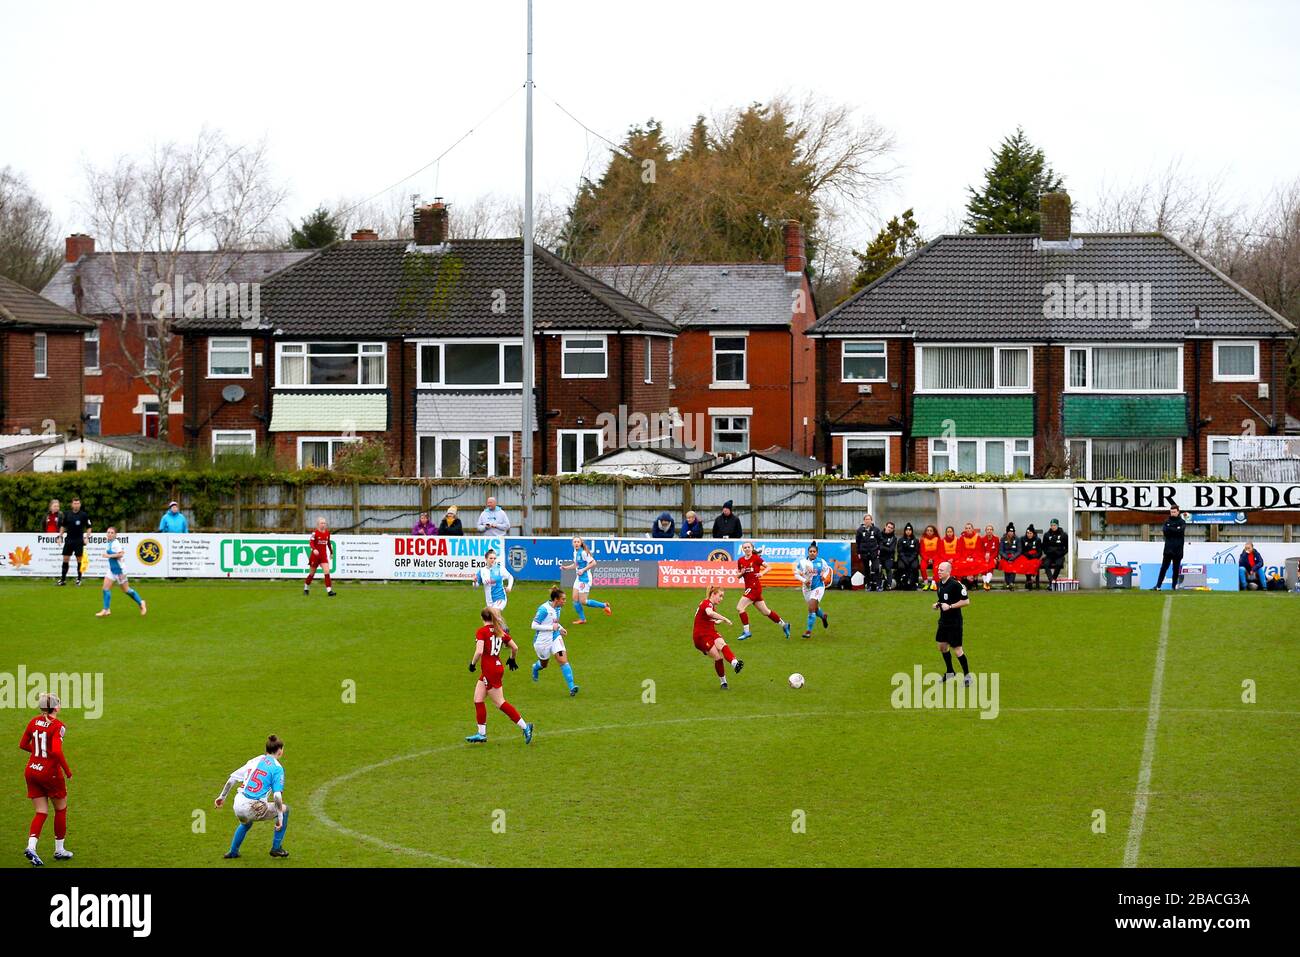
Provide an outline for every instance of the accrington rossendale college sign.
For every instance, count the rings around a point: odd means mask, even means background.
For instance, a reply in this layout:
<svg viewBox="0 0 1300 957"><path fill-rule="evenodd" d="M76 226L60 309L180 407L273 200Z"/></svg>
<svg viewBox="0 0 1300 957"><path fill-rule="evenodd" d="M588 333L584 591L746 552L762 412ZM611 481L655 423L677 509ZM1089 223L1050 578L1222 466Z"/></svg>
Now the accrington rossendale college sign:
<svg viewBox="0 0 1300 957"><path fill-rule="evenodd" d="M1109 511L1113 510L1164 511L1175 505L1186 512L1276 510L1300 510L1300 484L1243 484L1207 482L1203 483L1079 483L1074 486L1074 508L1080 511Z"/></svg>

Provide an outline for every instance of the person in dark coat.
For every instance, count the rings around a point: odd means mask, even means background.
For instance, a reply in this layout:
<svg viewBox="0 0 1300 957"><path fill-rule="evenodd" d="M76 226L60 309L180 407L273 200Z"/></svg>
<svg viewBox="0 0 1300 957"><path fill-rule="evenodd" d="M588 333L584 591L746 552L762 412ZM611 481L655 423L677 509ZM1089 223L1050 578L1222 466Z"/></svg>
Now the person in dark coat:
<svg viewBox="0 0 1300 957"><path fill-rule="evenodd" d="M1000 544L998 557L1001 562L1013 562L1021 556L1020 540L1016 535L1014 523L1008 523L1006 530ZM1015 573L1004 571L1004 579L1007 590L1012 592L1016 579Z"/></svg>
<svg viewBox="0 0 1300 957"><path fill-rule="evenodd" d="M650 534L652 538L672 538L676 537L676 528L675 523L670 514L666 511L660 513L660 514L652 525Z"/></svg>
<svg viewBox="0 0 1300 957"><path fill-rule="evenodd" d="M1266 583L1263 576L1264 568L1264 561L1258 550L1254 547L1253 542L1247 542L1239 558L1239 586L1241 590L1257 589L1261 591L1266 590Z"/></svg>
<svg viewBox="0 0 1300 957"><path fill-rule="evenodd" d="M1059 520L1053 518L1049 524L1049 528L1044 534L1042 540L1042 548L1045 560L1046 571L1049 589L1061 574L1063 568L1066 563L1069 547L1069 535L1060 527Z"/></svg>
<svg viewBox="0 0 1300 957"><path fill-rule="evenodd" d="M690 510L685 513L681 529L680 537L684 539L702 539L704 535L704 529L701 521L693 510Z"/></svg>
<svg viewBox="0 0 1300 957"><path fill-rule="evenodd" d="M721 514L714 521L711 536L715 539L738 539L743 537L743 528L739 517L735 515L732 508L733 504L732 500L727 500L723 505Z"/></svg>
<svg viewBox="0 0 1300 957"><path fill-rule="evenodd" d="M1040 561L1039 570L1044 556L1042 541L1032 523L1027 526L1026 531L1020 542L1021 555L1027 559ZM1026 572L1026 590L1034 590L1042 587L1038 569L1031 575Z"/></svg>
<svg viewBox="0 0 1300 957"><path fill-rule="evenodd" d="M440 522L437 531L437 535L456 536L464 536L462 523L457 514L458 508L454 505L449 507L444 517Z"/></svg>
<svg viewBox="0 0 1300 957"><path fill-rule="evenodd" d="M1185 521L1181 516L1181 511L1178 505L1171 505L1170 514L1162 526L1162 532L1164 543L1161 567L1154 590L1161 589L1166 572L1173 565L1172 589L1177 590L1181 579L1181 568L1185 543Z"/></svg>
<svg viewBox="0 0 1300 957"><path fill-rule="evenodd" d="M917 589L920 567L919 542L915 536L912 524L907 522L897 542L897 587L901 590L913 590Z"/></svg>
<svg viewBox="0 0 1300 957"><path fill-rule="evenodd" d="M880 561L882 584L880 590L892 590L895 586L895 570L897 559L897 548L898 536L895 530L895 525L892 521L886 523L881 535Z"/></svg>
<svg viewBox="0 0 1300 957"><path fill-rule="evenodd" d="M855 535L856 549L868 590L879 590L880 570L881 530L875 526L871 515L867 513Z"/></svg>

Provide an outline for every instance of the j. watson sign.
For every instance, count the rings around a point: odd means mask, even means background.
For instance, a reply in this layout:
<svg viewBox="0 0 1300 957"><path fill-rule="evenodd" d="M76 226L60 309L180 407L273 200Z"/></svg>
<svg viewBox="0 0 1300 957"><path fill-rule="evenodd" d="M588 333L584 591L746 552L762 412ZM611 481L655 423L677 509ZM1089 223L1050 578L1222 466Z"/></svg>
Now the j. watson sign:
<svg viewBox="0 0 1300 957"><path fill-rule="evenodd" d="M1133 510L1164 511L1175 505L1186 512L1256 510L1300 510L1300 485L1208 483L1133 483L1121 484L1099 483L1079 483L1074 486L1074 507L1082 511Z"/></svg>

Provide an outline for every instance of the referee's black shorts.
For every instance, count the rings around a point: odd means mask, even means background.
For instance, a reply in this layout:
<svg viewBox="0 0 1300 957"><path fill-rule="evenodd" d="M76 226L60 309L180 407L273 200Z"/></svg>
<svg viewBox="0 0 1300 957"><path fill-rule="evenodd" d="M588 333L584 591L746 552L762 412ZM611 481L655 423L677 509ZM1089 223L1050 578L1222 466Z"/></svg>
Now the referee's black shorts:
<svg viewBox="0 0 1300 957"><path fill-rule="evenodd" d="M952 647L962 647L963 643L962 630L961 626L954 627L941 625L936 632L935 641L939 643L945 643Z"/></svg>
<svg viewBox="0 0 1300 957"><path fill-rule="evenodd" d="M73 541L69 539L65 539L62 551L62 555L65 559L75 554L78 559L82 557L85 545L83 540Z"/></svg>

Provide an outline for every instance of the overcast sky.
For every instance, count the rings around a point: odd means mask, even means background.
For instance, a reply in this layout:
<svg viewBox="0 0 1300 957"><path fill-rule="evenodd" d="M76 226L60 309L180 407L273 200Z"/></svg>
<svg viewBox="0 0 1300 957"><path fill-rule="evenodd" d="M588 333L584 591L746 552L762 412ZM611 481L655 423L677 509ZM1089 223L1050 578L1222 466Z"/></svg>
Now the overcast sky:
<svg viewBox="0 0 1300 957"><path fill-rule="evenodd" d="M694 118L779 93L811 93L851 104L893 131L900 167L896 191L881 200L884 214L912 206L930 236L959 223L967 185L977 181L993 146L1019 123L1045 152L1079 203L1104 183L1141 180L1176 159L1202 177L1225 174L1234 194L1253 203L1277 184L1300 177L1300 3L1043 2L1018 4L801 0L797 2L536 0L536 181L538 191L569 195L578 177L603 166L602 145L551 104L555 99L592 128L618 141L628 126L654 116L678 132ZM205 124L240 142L267 138L277 175L290 188L286 216L299 217L319 203L373 194L431 160L523 84L525 0L314 2L103 2L0 0L5 45L0 160L26 175L67 232L78 229L85 162L99 164L167 140L190 141ZM398 186L397 192L464 202L482 193L522 195L523 96L519 93L430 171Z"/></svg>

